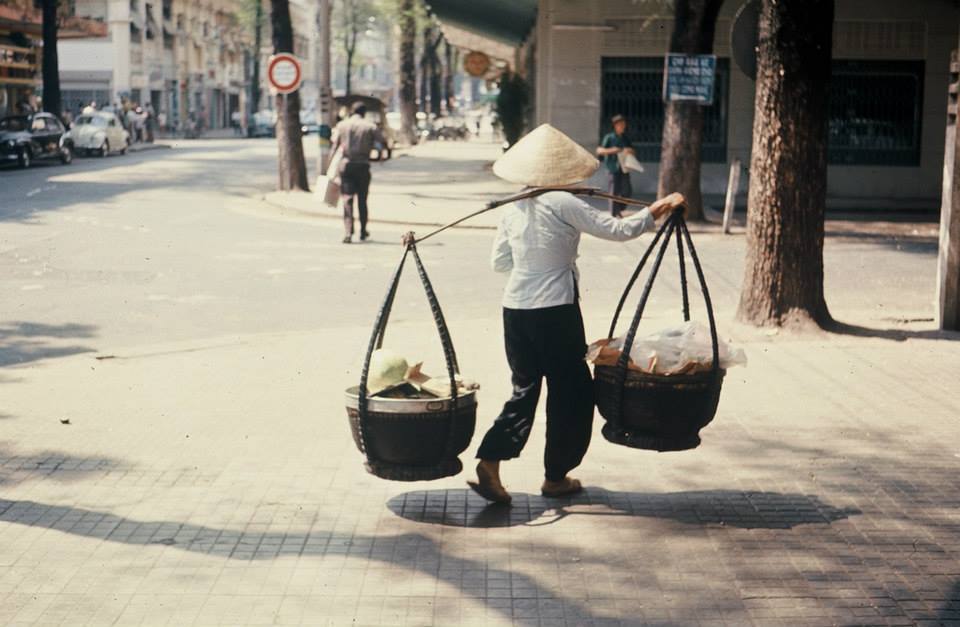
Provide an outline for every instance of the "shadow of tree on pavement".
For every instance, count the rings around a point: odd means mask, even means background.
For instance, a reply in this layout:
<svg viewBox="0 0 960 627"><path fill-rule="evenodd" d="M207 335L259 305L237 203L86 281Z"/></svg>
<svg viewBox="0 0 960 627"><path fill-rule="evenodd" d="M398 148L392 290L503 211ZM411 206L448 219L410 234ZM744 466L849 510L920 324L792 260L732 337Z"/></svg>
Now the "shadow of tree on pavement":
<svg viewBox="0 0 960 627"><path fill-rule="evenodd" d="M487 595L486 580L490 578L508 582L513 586L527 590L532 600L557 597L531 577L518 572L497 569L484 562L455 556L444 552L442 546L428 536L415 533L369 536L318 530L301 533L248 533L173 521L135 520L105 512L75 507L52 505L26 500L9 500L0 498L0 522L57 530L65 533L135 546L157 545L234 560L271 560L284 555L361 557L430 576L459 590L464 596L471 597L512 620L514 616L511 604L499 605L494 602L501 600ZM583 620L582 624L599 619L583 600L557 599L566 614ZM485 573L485 578L475 581L464 577L464 573Z"/></svg>
<svg viewBox="0 0 960 627"><path fill-rule="evenodd" d="M0 323L0 367L13 366L45 359L67 356L81 353L94 352L94 348L76 344L63 344L63 340L87 339L95 337L97 326L76 323L54 324L47 324L18 321Z"/></svg>

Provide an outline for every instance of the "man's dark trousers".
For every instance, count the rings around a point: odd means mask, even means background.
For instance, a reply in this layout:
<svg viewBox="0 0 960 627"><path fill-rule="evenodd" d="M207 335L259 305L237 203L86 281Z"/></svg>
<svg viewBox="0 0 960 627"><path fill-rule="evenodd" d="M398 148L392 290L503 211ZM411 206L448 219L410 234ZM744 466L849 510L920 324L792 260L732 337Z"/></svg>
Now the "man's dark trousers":
<svg viewBox="0 0 960 627"><path fill-rule="evenodd" d="M366 233L368 214L367 200L371 178L369 163L361 163L349 162L344 166L341 176L341 194L344 198L343 209L343 218L346 237L352 236L354 231L354 198L357 198L361 234Z"/></svg>
<svg viewBox="0 0 960 627"><path fill-rule="evenodd" d="M609 193L619 196L628 198L632 196L632 188L629 173L619 171L617 172L608 172L608 185ZM610 206L611 214L616 217L619 217L626 206L625 204L610 200Z"/></svg>
<svg viewBox="0 0 960 627"><path fill-rule="evenodd" d="M526 443L531 430L544 376L548 386L546 448L544 458L546 480L559 481L581 462L590 442L594 407L594 395L591 375L584 360L586 347L582 316L578 304L529 310L503 309L503 318L507 358L512 372L513 394L484 438L477 454L478 459L495 461L517 458Z"/></svg>

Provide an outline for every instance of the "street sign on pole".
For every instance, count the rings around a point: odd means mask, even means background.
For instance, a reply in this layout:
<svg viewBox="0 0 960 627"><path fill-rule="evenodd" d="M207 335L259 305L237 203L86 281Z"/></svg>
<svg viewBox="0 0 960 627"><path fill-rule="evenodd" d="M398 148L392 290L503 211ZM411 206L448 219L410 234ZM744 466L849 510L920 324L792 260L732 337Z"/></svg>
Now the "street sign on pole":
<svg viewBox="0 0 960 627"><path fill-rule="evenodd" d="M672 53L668 53L665 58L663 92L663 98L665 102L678 101L689 101L704 105L713 104L716 63L716 55L691 55Z"/></svg>
<svg viewBox="0 0 960 627"><path fill-rule="evenodd" d="M273 94L288 94L298 90L302 80L302 65L297 57L288 53L279 53L270 57L268 61L267 77Z"/></svg>

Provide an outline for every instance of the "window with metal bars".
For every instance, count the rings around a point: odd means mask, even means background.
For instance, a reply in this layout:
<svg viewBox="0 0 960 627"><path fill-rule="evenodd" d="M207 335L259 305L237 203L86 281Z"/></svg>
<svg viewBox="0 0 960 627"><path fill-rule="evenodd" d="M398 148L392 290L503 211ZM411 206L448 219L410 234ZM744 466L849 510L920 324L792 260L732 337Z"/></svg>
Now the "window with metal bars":
<svg viewBox="0 0 960 627"><path fill-rule="evenodd" d="M627 135L631 140L639 161L657 162L660 158L664 113L663 90L663 77L664 57L603 57L602 62L602 95L600 137L611 131L610 118L617 113L626 116L628 123ZM713 105L705 106L702 162L725 162L727 157L727 129L729 73L729 59L718 57Z"/></svg>
<svg viewBox="0 0 960 627"><path fill-rule="evenodd" d="M834 60L830 90L830 102L828 159L831 164L860 165L919 166L920 162L924 61Z"/></svg>

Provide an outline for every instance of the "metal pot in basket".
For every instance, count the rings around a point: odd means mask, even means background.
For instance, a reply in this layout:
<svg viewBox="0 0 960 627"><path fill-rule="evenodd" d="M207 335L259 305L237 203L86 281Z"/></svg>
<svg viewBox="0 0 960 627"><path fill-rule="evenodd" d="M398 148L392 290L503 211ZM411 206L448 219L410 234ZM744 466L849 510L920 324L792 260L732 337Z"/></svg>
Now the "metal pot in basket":
<svg viewBox="0 0 960 627"><path fill-rule="evenodd" d="M364 361L359 385L346 390L346 406L354 442L366 458L365 466L370 473L385 479L404 481L430 480L458 474L463 468L458 456L469 446L475 428L477 404L475 391L460 391L456 383L459 367L448 329L434 291L416 249L412 241L406 247L402 258L393 276L384 302L377 316ZM426 293L442 344L451 388L449 398L390 398L369 396L367 387L370 364L373 353L382 346L388 319L405 262L411 252Z"/></svg>
<svg viewBox="0 0 960 627"><path fill-rule="evenodd" d="M594 373L597 408L606 421L602 433L608 441L631 447L661 451L676 451L696 448L700 443L699 431L712 421L717 409L725 371L720 367L718 338L712 305L702 269L682 213L678 210L664 222L638 264L621 297L607 336L613 338L619 316L627 297L653 250L662 241L622 347L616 366L596 366ZM709 370L686 374L661 375L648 373L628 368L630 351L636 338L637 330L653 284L674 233L679 259L684 321L690 320L684 253L684 241L688 247L705 301L711 335L713 360Z"/></svg>

